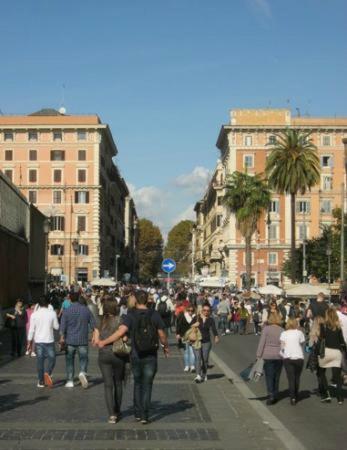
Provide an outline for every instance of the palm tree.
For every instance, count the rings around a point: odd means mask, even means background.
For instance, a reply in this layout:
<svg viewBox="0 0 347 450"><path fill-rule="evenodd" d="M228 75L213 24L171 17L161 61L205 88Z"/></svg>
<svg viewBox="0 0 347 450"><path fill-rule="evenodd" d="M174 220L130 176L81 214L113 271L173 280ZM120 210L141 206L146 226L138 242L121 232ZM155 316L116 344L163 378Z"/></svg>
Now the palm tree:
<svg viewBox="0 0 347 450"><path fill-rule="evenodd" d="M246 266L246 273L245 284L246 289L250 289L251 281L252 264L251 249L251 243L252 237L257 228L257 223L264 210L268 209L271 198L271 194L266 182L260 175L251 176L249 174L236 171L227 178L226 189L226 193L224 199L225 204L229 207L231 212L235 214L237 226L245 240Z"/></svg>
<svg viewBox="0 0 347 450"><path fill-rule="evenodd" d="M320 178L320 163L318 155L317 148L310 137L311 132L307 132L297 129L286 129L276 134L276 142L272 147L271 152L267 160L265 171L268 177L269 187L277 192L281 194L289 194L291 201L291 254L292 268L291 272L292 284L295 280L295 246L296 242L295 223L295 201L297 193L304 194L319 182Z"/></svg>

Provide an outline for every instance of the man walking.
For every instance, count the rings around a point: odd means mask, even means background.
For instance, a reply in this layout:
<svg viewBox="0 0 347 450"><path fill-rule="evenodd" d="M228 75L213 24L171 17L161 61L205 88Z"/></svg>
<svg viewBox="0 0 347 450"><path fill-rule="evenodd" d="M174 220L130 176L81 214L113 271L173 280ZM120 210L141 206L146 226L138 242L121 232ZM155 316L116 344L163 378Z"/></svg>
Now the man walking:
<svg viewBox="0 0 347 450"><path fill-rule="evenodd" d="M44 296L40 298L38 303L40 307L37 311L33 312L30 319L30 325L28 335L28 342L27 349L29 354L32 352L33 342L35 342L35 348L37 359L38 382L37 387L40 388L47 386L51 387L53 385L52 374L55 364L56 358L54 338L54 330L59 330L59 324L56 313L50 309L48 309L49 303L48 299ZM45 370L45 360L48 359L47 370Z"/></svg>
<svg viewBox="0 0 347 450"><path fill-rule="evenodd" d="M89 327L93 332L96 327L96 323L93 315L87 307L79 302L79 293L73 293L70 295L71 305L63 314L61 322L60 331L61 336L60 341L61 346L66 346L66 364L67 380L65 387L70 388L74 388L74 376L75 354L78 353L80 370L79 379L83 388L87 388L88 386L87 372L88 364L88 337Z"/></svg>
<svg viewBox="0 0 347 450"><path fill-rule="evenodd" d="M159 346L159 341L161 342L165 356L169 353L167 337L164 330L165 325L158 312L147 308L148 294L144 291L135 291L136 303L136 309L131 313L123 317L123 322L115 333L108 338L98 342L98 346L101 348L116 341L124 336L129 332L131 337L132 348L131 355L131 363L134 379L134 407L135 419L146 425L149 421L149 412L151 400L153 382L157 371L157 353Z"/></svg>

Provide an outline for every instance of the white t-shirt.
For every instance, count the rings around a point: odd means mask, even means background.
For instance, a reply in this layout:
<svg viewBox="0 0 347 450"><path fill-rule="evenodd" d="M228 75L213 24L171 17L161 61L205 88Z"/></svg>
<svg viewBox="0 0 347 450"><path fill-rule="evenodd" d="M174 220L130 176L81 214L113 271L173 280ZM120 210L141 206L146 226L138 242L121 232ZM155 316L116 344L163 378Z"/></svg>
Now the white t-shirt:
<svg viewBox="0 0 347 450"><path fill-rule="evenodd" d="M301 330L294 329L292 330L287 330L281 333L280 337L281 347L281 355L283 358L296 359L304 359L303 348L302 350L302 345L305 341L304 335Z"/></svg>
<svg viewBox="0 0 347 450"><path fill-rule="evenodd" d="M54 330L59 330L59 323L55 312L45 307L41 307L31 315L30 322L30 326L28 336L29 341L33 340L37 343L54 343Z"/></svg>
<svg viewBox="0 0 347 450"><path fill-rule="evenodd" d="M337 311L337 313L341 326L344 339L347 345L347 316L342 313L339 311Z"/></svg>

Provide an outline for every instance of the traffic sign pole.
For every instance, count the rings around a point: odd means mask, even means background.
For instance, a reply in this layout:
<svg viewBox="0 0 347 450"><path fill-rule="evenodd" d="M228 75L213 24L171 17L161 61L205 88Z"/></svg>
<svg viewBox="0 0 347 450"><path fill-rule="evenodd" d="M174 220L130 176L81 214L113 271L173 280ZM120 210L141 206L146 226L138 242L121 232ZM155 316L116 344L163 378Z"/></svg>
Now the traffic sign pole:
<svg viewBox="0 0 347 450"><path fill-rule="evenodd" d="M171 289L170 288L170 281L169 274L175 271L176 269L176 263L173 259L169 258L165 258L167 259L164 259L161 266L163 271L167 274L168 274L167 281L167 290Z"/></svg>

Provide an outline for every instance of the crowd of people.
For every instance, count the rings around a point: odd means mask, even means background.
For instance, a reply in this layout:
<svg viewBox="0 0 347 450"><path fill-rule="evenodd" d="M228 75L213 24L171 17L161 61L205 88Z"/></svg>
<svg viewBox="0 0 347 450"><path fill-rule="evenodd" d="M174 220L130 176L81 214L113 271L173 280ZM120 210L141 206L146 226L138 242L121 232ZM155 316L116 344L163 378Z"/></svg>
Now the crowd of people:
<svg viewBox="0 0 347 450"><path fill-rule="evenodd" d="M59 334L59 350L65 352L66 372L65 388L72 389L76 385L75 368L76 354L79 360L78 380L83 389L88 387L88 359L90 343L98 349L98 362L104 385L105 402L111 424L120 421L123 390L131 369L134 381L134 418L144 424L148 423L153 383L157 370L158 349L162 348L165 356L169 355L168 336L172 337L183 351L184 373L193 374L192 379L199 384L208 381L209 356L213 344L217 344L223 336L254 334L260 336L257 352L257 367L261 366L264 372L268 396L267 404L272 405L278 401L280 376L283 366L287 375L291 405L295 405L300 397L300 378L304 365L304 351L309 353L308 366L316 375L322 402L331 402L332 388L340 405L343 401L342 389L343 375L346 371L347 307L343 305L329 305L321 293L316 300L309 303L298 300L291 302L273 297L253 299L248 295L236 295L227 290L202 290L180 286L175 289L134 285L107 289L73 286L68 289L52 288L48 296L42 296L38 301L25 305L20 299L16 303L14 309L6 313L6 324L11 333L11 352L14 357L25 355L37 358L38 388L52 387L54 383L53 376L56 358L56 335ZM329 386L326 376L326 368L332 368L332 379Z"/></svg>

